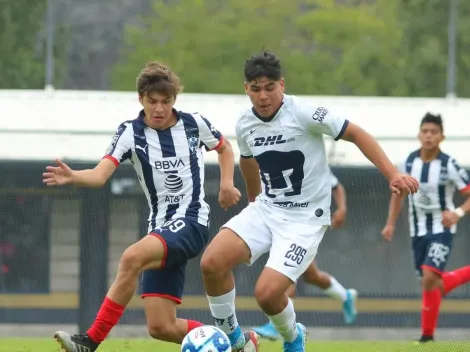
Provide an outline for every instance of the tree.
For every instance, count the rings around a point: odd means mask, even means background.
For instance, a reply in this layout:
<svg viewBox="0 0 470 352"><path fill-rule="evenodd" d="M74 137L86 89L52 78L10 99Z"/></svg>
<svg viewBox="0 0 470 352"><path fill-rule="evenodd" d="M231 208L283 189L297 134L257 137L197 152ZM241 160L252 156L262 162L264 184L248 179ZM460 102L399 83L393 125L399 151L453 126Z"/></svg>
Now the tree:
<svg viewBox="0 0 470 352"><path fill-rule="evenodd" d="M252 54L264 48L275 52L282 59L289 92L297 94L374 94L377 90L389 95L403 90L391 73L398 64L388 57L396 51L401 39L394 7L389 0L381 0L371 3L362 3L357 6L358 1L343 1L342 5L332 0L291 0L287 7L285 0L265 0L259 3L248 0L184 0L169 2L162 0L154 0L151 14L142 18L141 24L127 27L125 39L126 48L113 72L112 85L117 90L134 90L136 74L148 60L158 60L168 64L181 75L187 92L242 93L243 63Z"/></svg>
<svg viewBox="0 0 470 352"><path fill-rule="evenodd" d="M404 78L408 87L408 94L412 96L431 96L442 97L446 95L446 87L448 47L448 37L449 1L433 0L400 0L399 14L404 26L405 36L400 54L405 64ZM457 79L457 92L459 96L470 97L470 88L468 84L470 77L470 57L466 50L470 45L470 23L467 19L470 15L470 1L459 1L459 19L457 27L457 64L458 68Z"/></svg>
<svg viewBox="0 0 470 352"><path fill-rule="evenodd" d="M46 7L45 0L0 0L0 41L1 45L0 66L0 88L9 89L35 89L44 87L45 65L45 46L43 32L45 23ZM61 62L57 54L56 64L60 67ZM59 36L57 43L61 43L63 37Z"/></svg>

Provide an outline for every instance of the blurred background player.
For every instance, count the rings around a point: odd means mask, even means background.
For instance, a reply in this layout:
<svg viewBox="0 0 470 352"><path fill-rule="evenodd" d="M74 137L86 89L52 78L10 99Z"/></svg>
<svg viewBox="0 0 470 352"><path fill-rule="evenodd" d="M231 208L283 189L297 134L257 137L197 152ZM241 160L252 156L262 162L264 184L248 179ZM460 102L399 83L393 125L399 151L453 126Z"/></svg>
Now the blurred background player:
<svg viewBox="0 0 470 352"><path fill-rule="evenodd" d="M249 58L244 65L245 91L254 106L242 114L235 127L237 139L241 155L240 168L248 188L255 190L256 199L237 215L227 222L205 250L201 260L205 288L211 312L217 326L227 333L234 349L241 350L245 344L245 339L235 314L235 285L232 270L236 265L243 263L252 264L263 254L269 251L269 258L255 285L255 296L258 303L283 338L285 352L305 352L306 329L303 324L297 323L294 308L286 293L289 288L303 274L313 261L320 243L327 228L330 224L331 184L323 137L324 133L337 140L341 138L354 143L382 172L388 180L393 192L416 192L419 183L410 176L399 173L387 157L375 139L361 128L345 119L331 114L326 108L308 105L298 98L284 94L284 83L280 61L272 53L264 52ZM259 190L261 176L263 191Z"/></svg>
<svg viewBox="0 0 470 352"><path fill-rule="evenodd" d="M181 319L176 317L176 306L181 303L187 261L200 253L209 240L208 226L209 208L204 199L204 168L202 148L218 151L221 176L219 199L220 206L225 209L239 202L240 192L233 186L234 158L231 146L213 126L201 115L182 112L174 109L175 100L181 89L179 78L169 68L157 63L150 63L142 70L137 79L137 88L139 100L143 107L136 119L127 121L120 125L105 156L94 169L75 171L59 160L56 167L48 166L44 175L44 182L49 186L73 184L85 187L102 187L123 160L130 160L148 200L150 210L148 235L126 249L121 257L116 279L110 288L93 324L85 334L71 335L63 331L55 332L55 338L67 352L93 352L118 322L136 290L139 274L143 273L142 280L142 294L149 333L153 338L180 344L187 332L203 324L196 321Z"/></svg>
<svg viewBox="0 0 470 352"><path fill-rule="evenodd" d="M421 280L422 295L421 329L422 335L418 342L422 343L434 340L434 334L437 324L440 304L442 298L457 287L470 281L470 266L465 266L457 270L448 272L444 271L450 255L457 223L464 215L470 211L470 180L466 171L460 167L456 160L440 150L439 145L444 139L442 116L428 113L422 118L418 137L422 148L411 153L406 160L404 167L407 173L420 180L420 187L417 193L409 196L409 221L415 267L418 276ZM401 210L404 194L400 195L392 194L390 202L388 218L381 235L388 241L392 241L396 221ZM467 200L457 209L452 202L456 187Z"/></svg>
<svg viewBox="0 0 470 352"><path fill-rule="evenodd" d="M357 312L356 306L357 292L355 289L347 289L332 276L326 272L320 271L314 260L302 276L303 280L308 284L314 285L323 290L326 295L339 300L343 303L343 319L346 324L351 324L356 320ZM346 203L346 193L344 187L330 169L330 174L332 193L337 209L332 215L331 226L334 229L342 227L346 219L347 208ZM268 339L275 340L281 338L272 323L270 321L264 325L252 329L260 336ZM296 285L292 285L287 292L289 298L294 299L296 291Z"/></svg>

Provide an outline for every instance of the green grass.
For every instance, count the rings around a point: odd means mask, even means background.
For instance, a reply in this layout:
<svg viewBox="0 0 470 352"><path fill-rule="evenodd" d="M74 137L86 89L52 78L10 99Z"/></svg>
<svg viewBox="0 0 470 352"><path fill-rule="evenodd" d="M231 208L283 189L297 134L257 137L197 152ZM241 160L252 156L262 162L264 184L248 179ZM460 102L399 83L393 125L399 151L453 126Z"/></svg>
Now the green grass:
<svg viewBox="0 0 470 352"><path fill-rule="evenodd" d="M415 346L409 342L312 342L308 343L307 352L403 352L407 351L420 352L434 351L439 352L459 352L470 351L470 343L464 342L438 342L419 346ZM150 339L109 339L101 345L98 352L180 352L179 346L172 344L161 343ZM52 339L0 339L0 352L60 352L58 344ZM262 340L260 348L260 352L282 352L282 346L280 342L269 342Z"/></svg>

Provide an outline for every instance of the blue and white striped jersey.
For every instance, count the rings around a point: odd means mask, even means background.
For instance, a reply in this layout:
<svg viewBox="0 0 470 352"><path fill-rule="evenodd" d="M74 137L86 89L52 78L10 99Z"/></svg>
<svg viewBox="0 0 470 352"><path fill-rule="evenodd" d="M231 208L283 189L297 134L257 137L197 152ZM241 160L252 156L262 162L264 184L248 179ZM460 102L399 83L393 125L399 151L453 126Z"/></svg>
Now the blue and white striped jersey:
<svg viewBox="0 0 470 352"><path fill-rule="evenodd" d="M208 226L209 216L209 206L204 200L204 168L202 146L209 150L217 149L221 145L223 138L220 132L215 129L207 119L196 113L191 114L179 111L175 111L178 120L175 126L165 130L155 130L146 126L144 122L144 112L141 110L137 119L124 122L118 128L104 157L113 161L117 166L123 161L130 160L133 165L143 190L147 198L150 209L149 222L149 232L169 220L177 218L194 218L200 225Z"/></svg>
<svg viewBox="0 0 470 352"><path fill-rule="evenodd" d="M470 179L465 169L461 168L455 159L444 153L440 152L438 158L429 162L424 163L420 156L420 151L418 150L411 153L408 157L404 166L404 171L421 182L417 193L408 196L409 202L409 212L410 232L412 237L417 236L423 236L427 234L436 234L444 232L445 230L442 224L442 212L445 210L454 210L453 198L456 188L460 191L465 191L470 189ZM453 233L456 233L456 224L449 230Z"/></svg>

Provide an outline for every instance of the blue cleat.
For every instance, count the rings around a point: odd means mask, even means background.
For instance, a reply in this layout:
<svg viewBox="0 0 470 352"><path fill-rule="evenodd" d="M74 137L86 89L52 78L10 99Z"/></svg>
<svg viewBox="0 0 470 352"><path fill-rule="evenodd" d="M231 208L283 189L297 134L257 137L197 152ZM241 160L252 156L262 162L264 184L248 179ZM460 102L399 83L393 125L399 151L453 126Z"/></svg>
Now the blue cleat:
<svg viewBox="0 0 470 352"><path fill-rule="evenodd" d="M343 317L345 324L351 324L355 322L357 315L356 303L358 294L356 290L354 289L348 289L347 292L347 298L345 302L344 300L343 307Z"/></svg>
<svg viewBox="0 0 470 352"><path fill-rule="evenodd" d="M306 327L302 324L297 322L296 327L297 325L298 335L297 337L292 343L284 342L284 352L305 352L305 348L307 337L307 332Z"/></svg>
<svg viewBox="0 0 470 352"><path fill-rule="evenodd" d="M243 351L244 347L246 343L244 334L240 326L236 326L238 327L231 333L227 335L231 344L232 348L232 351Z"/></svg>
<svg viewBox="0 0 470 352"><path fill-rule="evenodd" d="M261 337L274 341L280 339L281 337L271 322L268 322L267 324L257 327L253 328L252 330L258 334Z"/></svg>

